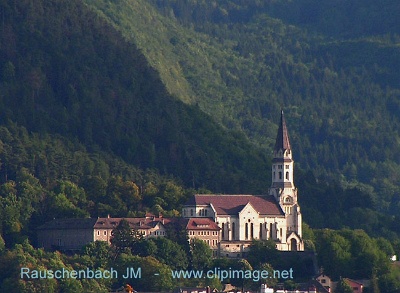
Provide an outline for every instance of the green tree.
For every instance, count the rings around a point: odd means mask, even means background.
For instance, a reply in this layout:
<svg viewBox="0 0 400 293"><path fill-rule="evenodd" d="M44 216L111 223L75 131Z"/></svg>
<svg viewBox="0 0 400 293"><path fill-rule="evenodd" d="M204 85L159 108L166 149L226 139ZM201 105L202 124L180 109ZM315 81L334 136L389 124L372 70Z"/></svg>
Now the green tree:
<svg viewBox="0 0 400 293"><path fill-rule="evenodd" d="M250 263L255 267L259 266L263 263L269 263L273 264L278 258L278 252L276 248L275 243L273 240L253 240L251 246L250 244L248 255L247 253L247 258Z"/></svg>
<svg viewBox="0 0 400 293"><path fill-rule="evenodd" d="M351 245L349 241L338 233L338 232L326 229L321 231L316 235L316 239L318 239L317 246L317 251L320 262L327 274L329 274L332 278L336 279L343 275L349 276L352 270L351 263Z"/></svg>
<svg viewBox="0 0 400 293"><path fill-rule="evenodd" d="M143 235L136 230L132 228L127 220L122 219L116 228L112 230L111 234L111 238L110 242L115 248L118 254L125 252L132 252L132 248L136 242L143 240Z"/></svg>
<svg viewBox="0 0 400 293"><path fill-rule="evenodd" d="M96 242L91 242L83 247L82 252L83 250L83 254L88 256L93 259L95 267L107 268L108 263L111 258L112 252L112 250L109 244L105 241L94 241Z"/></svg>
<svg viewBox="0 0 400 293"><path fill-rule="evenodd" d="M149 292L170 291L174 285L170 271L170 268L166 265L162 263L157 259L153 257L141 257L134 255L121 253L114 262L119 273L118 276L118 282L119 286L125 285L127 283L131 285L135 290ZM122 277L131 267L136 273L139 268L141 273L141 278L137 278L133 275L126 279Z"/></svg>
<svg viewBox="0 0 400 293"><path fill-rule="evenodd" d="M207 243L206 243L202 240L195 238L194 238L190 240L191 261L191 265L193 269L199 270L203 270L209 267L211 263L212 257L212 251Z"/></svg>
<svg viewBox="0 0 400 293"><path fill-rule="evenodd" d="M186 269L188 265L188 260L187 255L180 245L164 237L158 237L150 240L155 242L157 247L157 251L155 257L163 263L169 266L173 269Z"/></svg>

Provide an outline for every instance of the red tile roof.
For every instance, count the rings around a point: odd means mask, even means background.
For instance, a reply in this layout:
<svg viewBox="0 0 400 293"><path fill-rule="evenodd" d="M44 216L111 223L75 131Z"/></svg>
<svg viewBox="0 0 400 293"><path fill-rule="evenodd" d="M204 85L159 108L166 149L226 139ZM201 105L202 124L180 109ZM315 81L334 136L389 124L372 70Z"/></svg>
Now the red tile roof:
<svg viewBox="0 0 400 293"><path fill-rule="evenodd" d="M210 218L190 218L187 220L186 229L189 230L208 230L219 231L220 229L220 227Z"/></svg>
<svg viewBox="0 0 400 293"><path fill-rule="evenodd" d="M149 229L153 228L159 223L165 225L171 222L171 219L167 218L151 217L152 218L147 217L145 218L98 218L93 228L96 229L113 229L117 226L122 219L127 220L130 225L132 228L137 229Z"/></svg>
<svg viewBox="0 0 400 293"><path fill-rule="evenodd" d="M194 205L198 206L205 205L207 206L211 204L215 209L218 215L231 215L238 214L249 202L254 208L254 209L262 215L275 215L277 216L284 215L283 211L275 200L273 196L267 195L227 195L205 194L196 194L186 205Z"/></svg>
<svg viewBox="0 0 400 293"><path fill-rule="evenodd" d="M166 225L173 221L173 218L169 218L157 217L153 217L139 218L108 218L110 217L102 218L83 218L61 219L55 219L51 221L44 224L37 228L39 230L69 229L113 229L118 226L121 220L124 219L129 222L130 226L135 229L150 229L155 227L159 223Z"/></svg>

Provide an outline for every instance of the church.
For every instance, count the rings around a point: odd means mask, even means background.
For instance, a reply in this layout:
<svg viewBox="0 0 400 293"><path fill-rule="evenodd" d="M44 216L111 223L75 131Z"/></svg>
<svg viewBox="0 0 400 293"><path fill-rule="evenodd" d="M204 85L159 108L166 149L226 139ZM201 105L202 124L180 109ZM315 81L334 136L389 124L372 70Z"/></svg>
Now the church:
<svg viewBox="0 0 400 293"><path fill-rule="evenodd" d="M243 257L251 244L252 240L265 240L272 239L276 244L277 249L283 251L304 251L304 244L302 237L302 218L297 196L297 190L294 184L294 162L286 122L282 111L277 135L273 153L271 186L266 194L256 195L239 194L235 195L221 194L195 194L184 206L182 210L182 217L188 221L186 229L190 238L198 238L207 242L213 250L215 256Z"/></svg>

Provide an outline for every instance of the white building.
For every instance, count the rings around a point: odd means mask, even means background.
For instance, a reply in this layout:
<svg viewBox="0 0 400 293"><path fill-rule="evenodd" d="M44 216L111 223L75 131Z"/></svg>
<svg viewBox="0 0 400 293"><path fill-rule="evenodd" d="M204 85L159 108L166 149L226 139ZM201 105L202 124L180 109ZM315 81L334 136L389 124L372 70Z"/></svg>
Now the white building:
<svg viewBox="0 0 400 293"><path fill-rule="evenodd" d="M304 251L304 244L302 238L302 219L300 209L297 200L297 190L294 185L294 178L293 174L294 166L289 138L285 120L282 110L280 123L275 145L272 163L272 183L267 194L259 195L237 195L195 194L183 207L182 214L183 218L209 218L219 226L219 254L223 256L241 257L253 239L260 239L264 240L271 239L275 241L278 250L287 251Z"/></svg>

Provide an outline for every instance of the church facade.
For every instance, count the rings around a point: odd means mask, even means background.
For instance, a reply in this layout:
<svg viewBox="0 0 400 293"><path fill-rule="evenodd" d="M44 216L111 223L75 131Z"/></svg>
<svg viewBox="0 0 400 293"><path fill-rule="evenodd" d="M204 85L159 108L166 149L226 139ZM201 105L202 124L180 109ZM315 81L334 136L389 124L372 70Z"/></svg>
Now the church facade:
<svg viewBox="0 0 400 293"><path fill-rule="evenodd" d="M182 210L182 217L188 219L195 223L202 219L209 219L202 222L215 223L209 227L215 232L215 226L219 227L218 241L214 240L210 245L216 255L232 257L242 257L254 239L263 240L272 239L276 244L276 249L284 251L304 251L304 244L302 238L302 218L297 197L297 192L293 178L294 164L289 137L284 115L282 110L280 122L273 154L271 186L266 194L256 195L239 194L235 195L217 194L195 194L184 206ZM205 232L207 236L207 225L201 226L205 230L202 236L190 233L189 237L203 238Z"/></svg>

